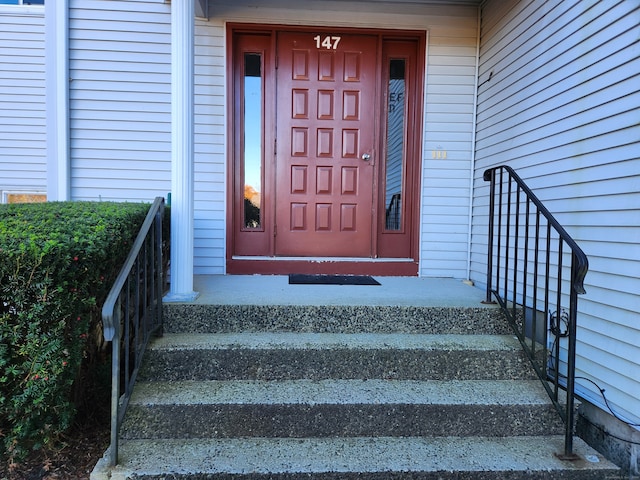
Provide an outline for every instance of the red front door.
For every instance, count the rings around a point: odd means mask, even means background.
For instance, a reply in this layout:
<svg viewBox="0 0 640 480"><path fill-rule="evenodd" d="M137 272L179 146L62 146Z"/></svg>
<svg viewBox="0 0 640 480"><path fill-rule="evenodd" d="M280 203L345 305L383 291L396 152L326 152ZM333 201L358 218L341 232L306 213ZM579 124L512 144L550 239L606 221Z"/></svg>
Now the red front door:
<svg viewBox="0 0 640 480"><path fill-rule="evenodd" d="M331 256L372 257L373 202L376 80L375 67L377 36L281 32L277 37L277 78L276 219L275 252L277 256Z"/></svg>
<svg viewBox="0 0 640 480"><path fill-rule="evenodd" d="M287 272L344 273L380 272L396 275L413 275L417 274L420 136L424 36L417 34L392 32L336 31L239 25L230 27L230 66L231 162L229 172L229 192L227 268L230 273L283 273Z"/></svg>

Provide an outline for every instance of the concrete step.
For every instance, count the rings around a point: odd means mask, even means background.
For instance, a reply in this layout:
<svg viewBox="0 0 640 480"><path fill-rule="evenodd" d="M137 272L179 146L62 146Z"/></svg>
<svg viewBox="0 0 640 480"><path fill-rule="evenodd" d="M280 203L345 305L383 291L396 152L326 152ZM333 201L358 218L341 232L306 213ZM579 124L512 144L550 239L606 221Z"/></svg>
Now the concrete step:
<svg viewBox="0 0 640 480"><path fill-rule="evenodd" d="M323 480L398 480L402 479L421 480L559 480L611 480L620 478L617 468L576 438L575 449L581 459L571 462L559 460L556 455L563 447L563 437L449 437L423 438L419 437L403 438L378 437L374 438L263 438L164 440L132 440L121 442L120 463L111 473L111 480L139 479L144 480L174 479L207 480L225 479L244 480L290 480L304 478ZM96 480L101 470L97 468L94 472Z"/></svg>
<svg viewBox="0 0 640 480"><path fill-rule="evenodd" d="M139 374L139 380L177 381L184 380L230 380L241 379L276 380L309 379L314 380L341 379L464 380L532 379L537 378L516 338L509 335L466 335L386 334L374 333L354 334L312 333L300 334L280 333L172 334L153 340L145 354L145 363Z"/></svg>
<svg viewBox="0 0 640 480"><path fill-rule="evenodd" d="M121 432L123 438L220 438L243 437L417 436L502 436L560 434L564 427L538 380L461 381L351 380L331 380L245 381L197 381L141 382L136 385Z"/></svg>
<svg viewBox="0 0 640 480"><path fill-rule="evenodd" d="M555 454L563 451L564 426L499 310L493 307L294 305L253 304L245 305L165 304L165 336L150 343L120 433L120 461L115 469L97 466L91 478L117 480L134 479L250 480L337 479L512 480L588 480L617 478L619 470L576 438L577 461L561 461Z"/></svg>
<svg viewBox="0 0 640 480"><path fill-rule="evenodd" d="M486 334L509 335L511 332L499 309L494 306L470 307L444 307L360 305L356 306L334 305L220 305L198 304L164 304L163 309L165 333L293 332L302 333L410 333L435 334Z"/></svg>

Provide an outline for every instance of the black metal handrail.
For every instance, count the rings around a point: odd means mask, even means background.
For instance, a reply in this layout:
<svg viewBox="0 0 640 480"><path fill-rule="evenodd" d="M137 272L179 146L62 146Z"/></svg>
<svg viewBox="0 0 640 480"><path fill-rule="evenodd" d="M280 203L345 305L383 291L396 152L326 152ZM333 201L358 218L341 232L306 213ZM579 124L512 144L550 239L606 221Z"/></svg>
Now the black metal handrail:
<svg viewBox="0 0 640 480"><path fill-rule="evenodd" d="M484 181L490 181L486 302L492 302L492 295L496 298L538 375L565 424L565 437L564 452L558 455L564 459L574 459L573 446L576 337L578 294L585 294L583 283L588 269L588 258L572 238L512 168L504 165L484 171ZM566 396L564 404L560 401L560 388L565 390Z"/></svg>
<svg viewBox="0 0 640 480"><path fill-rule="evenodd" d="M108 295L102 310L102 315L105 341L112 341L111 436L108 456L110 465L115 466L118 461L118 439L119 431L132 391L145 348L152 334L162 334L163 260L162 262L163 236L162 230L164 211L164 198L157 197L150 208L128 256Z"/></svg>

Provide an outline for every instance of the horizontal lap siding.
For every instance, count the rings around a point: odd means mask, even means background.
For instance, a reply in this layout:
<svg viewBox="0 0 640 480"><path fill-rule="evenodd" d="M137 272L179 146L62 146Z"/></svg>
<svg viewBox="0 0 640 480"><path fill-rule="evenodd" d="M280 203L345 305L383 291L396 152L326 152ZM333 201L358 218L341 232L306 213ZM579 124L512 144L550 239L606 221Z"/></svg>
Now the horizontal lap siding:
<svg viewBox="0 0 640 480"><path fill-rule="evenodd" d="M420 274L426 276L439 276L465 278L467 274L468 223L469 219L469 180L472 152L473 112L477 35L477 11L471 8L464 18L443 18L440 22L434 21L429 31L427 62L423 175L422 180L422 225Z"/></svg>
<svg viewBox="0 0 640 480"><path fill-rule="evenodd" d="M195 220L194 245L195 249L194 268L196 274L223 274L225 270L225 236L226 202L225 195L226 171L225 136L226 132L225 109L225 30L223 22L215 19L208 21L197 19L195 30L195 151L195 188Z"/></svg>
<svg viewBox="0 0 640 480"><path fill-rule="evenodd" d="M317 2L279 2L278 8L270 7L268 1L260 4L246 0L221 0L210 6L211 22L223 21L364 28L420 30L428 32L425 89L421 215L420 274L426 276L443 276L461 278L466 277L468 234L469 198L469 179L472 153L474 88L477 36L477 11L476 7L422 5L411 2Z"/></svg>
<svg viewBox="0 0 640 480"><path fill-rule="evenodd" d="M165 196L170 190L171 167L170 32L170 5L157 1L91 1L71 0L70 5L70 120L71 184L72 200L150 201L156 196Z"/></svg>
<svg viewBox="0 0 640 480"><path fill-rule="evenodd" d="M86 10L77 12L76 34L78 41L72 57L78 60L74 65L85 81L72 95L74 178L76 196L122 200L144 200L170 192L171 165L170 9L161 2L120 2L121 10L111 10L105 15ZM209 22L197 19L195 35L194 126L194 270L196 274L224 274L225 197L224 50L224 27L221 23ZM97 4L100 10L112 4ZM93 29L101 30L97 36L90 33ZM133 34L125 35L122 29L129 29ZM98 59L97 65L90 59Z"/></svg>
<svg viewBox="0 0 640 480"><path fill-rule="evenodd" d="M33 191L46 193L46 136L45 119L46 115L45 92L45 31L43 7L10 7L0 6L0 202L2 193L8 191Z"/></svg>
<svg viewBox="0 0 640 480"><path fill-rule="evenodd" d="M104 2L80 3L72 12L71 68L72 72L71 115L73 168L72 181L74 198L113 200L149 200L158 195L165 196L171 189L171 60L170 53L171 31L170 5L156 1L144 2ZM223 28L197 19L195 46L195 145L194 242L195 252L194 265L196 274L224 272L224 97Z"/></svg>
<svg viewBox="0 0 640 480"><path fill-rule="evenodd" d="M607 398L618 411L638 422L640 413L640 295L640 158L640 39L638 32L640 5L636 2L559 1L545 2L489 1L482 9L482 23L476 164L473 219L472 279L485 284L488 187L482 180L483 169L500 164L509 164L518 172L589 256L590 267L585 286L587 294L580 297L577 368L579 375L593 380L606 390ZM589 382L578 380L578 390L586 397L605 408L601 395Z"/></svg>

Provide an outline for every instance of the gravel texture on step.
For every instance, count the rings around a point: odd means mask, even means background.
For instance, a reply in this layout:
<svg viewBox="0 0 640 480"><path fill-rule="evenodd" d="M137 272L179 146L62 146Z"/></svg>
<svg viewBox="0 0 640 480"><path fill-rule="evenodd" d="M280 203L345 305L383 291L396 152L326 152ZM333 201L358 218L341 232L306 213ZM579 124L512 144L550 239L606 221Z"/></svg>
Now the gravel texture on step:
<svg viewBox="0 0 640 480"><path fill-rule="evenodd" d="M507 335L454 335L301 333L262 333L222 334L169 334L154 340L149 346L138 379L165 381L254 379L258 380L331 379L369 379L374 378L408 380L532 379L537 378L517 339Z"/></svg>
<svg viewBox="0 0 640 480"><path fill-rule="evenodd" d="M158 438L167 437L202 438L260 437L403 436L471 436L540 435L563 432L562 423L538 381L440 381L330 380L323 381L297 380L296 381L158 382L138 384L131 400L121 434L125 438Z"/></svg>
<svg viewBox="0 0 640 480"><path fill-rule="evenodd" d="M415 333L438 334L511 334L510 328L498 309L482 307L421 307L399 306L345 306L271 305L211 305L189 304L164 304L163 309L165 333L217 333L269 331L274 332L288 331L302 333Z"/></svg>
<svg viewBox="0 0 640 480"><path fill-rule="evenodd" d="M163 404L197 405L206 404L352 404L420 404L475 405L487 404L504 405L533 404L548 405L549 398L538 380L522 381L401 381L376 379L372 380L329 380L323 381L301 380L276 382L266 381L227 381L143 382L136 385L130 404L156 405Z"/></svg>
<svg viewBox="0 0 640 480"><path fill-rule="evenodd" d="M112 473L112 480L135 478L157 479L166 478L212 479L216 478L265 479L321 478L326 479L476 479L544 479L601 480L617 478L617 468L576 438L575 450L579 457L575 462L562 461L555 454L563 450L563 436L545 437L466 438L454 437L428 438L331 438L275 439L253 438L248 439L180 441L176 440L128 441L121 444L120 464Z"/></svg>

